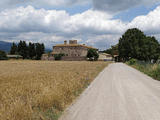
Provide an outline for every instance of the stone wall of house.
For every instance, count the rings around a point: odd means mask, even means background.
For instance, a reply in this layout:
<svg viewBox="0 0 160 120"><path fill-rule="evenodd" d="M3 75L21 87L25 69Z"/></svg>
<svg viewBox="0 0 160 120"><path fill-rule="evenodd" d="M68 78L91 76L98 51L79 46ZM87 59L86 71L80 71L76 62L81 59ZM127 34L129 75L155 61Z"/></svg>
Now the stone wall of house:
<svg viewBox="0 0 160 120"><path fill-rule="evenodd" d="M80 56L72 56L74 57L70 56L64 56L60 59L63 61L85 61L86 59L86 57ZM56 59L52 56L48 56L44 55L46 56L42 56L41 60L45 60L54 61Z"/></svg>
<svg viewBox="0 0 160 120"><path fill-rule="evenodd" d="M77 57L75 56L80 57L86 57L88 50L87 48L80 46L56 46L53 48L53 52L58 53L64 53L66 56L71 57Z"/></svg>
<svg viewBox="0 0 160 120"><path fill-rule="evenodd" d="M86 59L86 57L78 56L77 57L73 56L75 57L63 56L61 60L68 61L85 61Z"/></svg>

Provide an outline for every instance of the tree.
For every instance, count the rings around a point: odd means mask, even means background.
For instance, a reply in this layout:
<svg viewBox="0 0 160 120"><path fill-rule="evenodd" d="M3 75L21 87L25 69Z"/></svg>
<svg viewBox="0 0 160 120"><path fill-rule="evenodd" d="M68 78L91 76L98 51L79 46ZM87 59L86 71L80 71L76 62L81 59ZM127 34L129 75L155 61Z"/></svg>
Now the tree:
<svg viewBox="0 0 160 120"><path fill-rule="evenodd" d="M153 60L156 61L158 59L159 55L158 51L159 49L159 44L157 40L153 37L148 37L140 30L136 28L132 28L134 29L128 29L125 33L119 40L119 42L118 49L120 58L121 58L125 61L126 61L133 58L136 59L140 60L149 61Z"/></svg>
<svg viewBox="0 0 160 120"><path fill-rule="evenodd" d="M30 59L32 59L36 56L36 52L35 45L34 43L29 42L28 51L28 55Z"/></svg>
<svg viewBox="0 0 160 120"><path fill-rule="evenodd" d="M45 52L45 47L43 43L41 44L42 50L42 54L46 53ZM41 54L41 56L42 56L42 55Z"/></svg>
<svg viewBox="0 0 160 120"><path fill-rule="evenodd" d="M5 52L0 50L0 60L7 60L7 57Z"/></svg>
<svg viewBox="0 0 160 120"><path fill-rule="evenodd" d="M45 49L44 44L37 43L35 44L36 48L36 60L40 60L42 56L42 54L44 54Z"/></svg>
<svg viewBox="0 0 160 120"><path fill-rule="evenodd" d="M99 55L96 49L89 49L87 55L87 59L88 57L90 61L97 61L99 57Z"/></svg>
<svg viewBox="0 0 160 120"><path fill-rule="evenodd" d="M25 41L20 41L18 45L18 53L24 58L22 59L26 59L28 56L28 47Z"/></svg>
<svg viewBox="0 0 160 120"><path fill-rule="evenodd" d="M10 50L10 54L13 55L17 54L18 50L17 52L18 49L17 46L13 41L13 43Z"/></svg>
<svg viewBox="0 0 160 120"><path fill-rule="evenodd" d="M102 52L104 52L108 54L111 54L112 56L120 54L118 52L118 43L117 45L111 46L112 47L106 50Z"/></svg>
<svg viewBox="0 0 160 120"><path fill-rule="evenodd" d="M152 62L156 62L158 60L159 56L159 51L160 47L158 41L154 38L156 37L146 37L143 41L144 43L141 47L141 60L150 61L155 60Z"/></svg>

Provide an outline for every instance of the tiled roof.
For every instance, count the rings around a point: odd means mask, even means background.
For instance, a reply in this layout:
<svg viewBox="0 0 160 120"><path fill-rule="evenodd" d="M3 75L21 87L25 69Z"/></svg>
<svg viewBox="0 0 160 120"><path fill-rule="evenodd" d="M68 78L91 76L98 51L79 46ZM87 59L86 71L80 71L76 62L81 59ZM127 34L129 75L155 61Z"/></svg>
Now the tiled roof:
<svg viewBox="0 0 160 120"><path fill-rule="evenodd" d="M90 46L89 46L78 44L65 44L67 45L63 44L58 44L53 47L84 47L90 49L98 49Z"/></svg>

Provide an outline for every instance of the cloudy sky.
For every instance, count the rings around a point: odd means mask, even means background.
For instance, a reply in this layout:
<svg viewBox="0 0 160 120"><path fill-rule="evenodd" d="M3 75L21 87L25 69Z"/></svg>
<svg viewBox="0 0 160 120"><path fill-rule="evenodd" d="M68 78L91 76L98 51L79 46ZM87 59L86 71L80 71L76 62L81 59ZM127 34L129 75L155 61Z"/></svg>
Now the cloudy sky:
<svg viewBox="0 0 160 120"><path fill-rule="evenodd" d="M154 35L160 42L160 0L0 0L0 41L6 41L10 42L22 40L34 42L41 42L45 43L46 47L51 48L54 44L63 43L64 40L77 39L79 43L83 43L99 48L100 50L105 49L117 43L120 37L128 28L132 28L136 27L142 30L148 35Z"/></svg>

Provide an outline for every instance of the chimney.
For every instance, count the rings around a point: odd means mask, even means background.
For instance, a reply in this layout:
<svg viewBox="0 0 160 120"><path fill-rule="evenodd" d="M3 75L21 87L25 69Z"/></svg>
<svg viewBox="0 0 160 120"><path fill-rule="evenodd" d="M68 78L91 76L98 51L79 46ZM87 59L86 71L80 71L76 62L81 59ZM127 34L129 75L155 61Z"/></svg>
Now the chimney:
<svg viewBox="0 0 160 120"><path fill-rule="evenodd" d="M69 40L69 44L77 44L77 40Z"/></svg>
<svg viewBox="0 0 160 120"><path fill-rule="evenodd" d="M67 41L65 39L64 44L65 45L67 45Z"/></svg>

